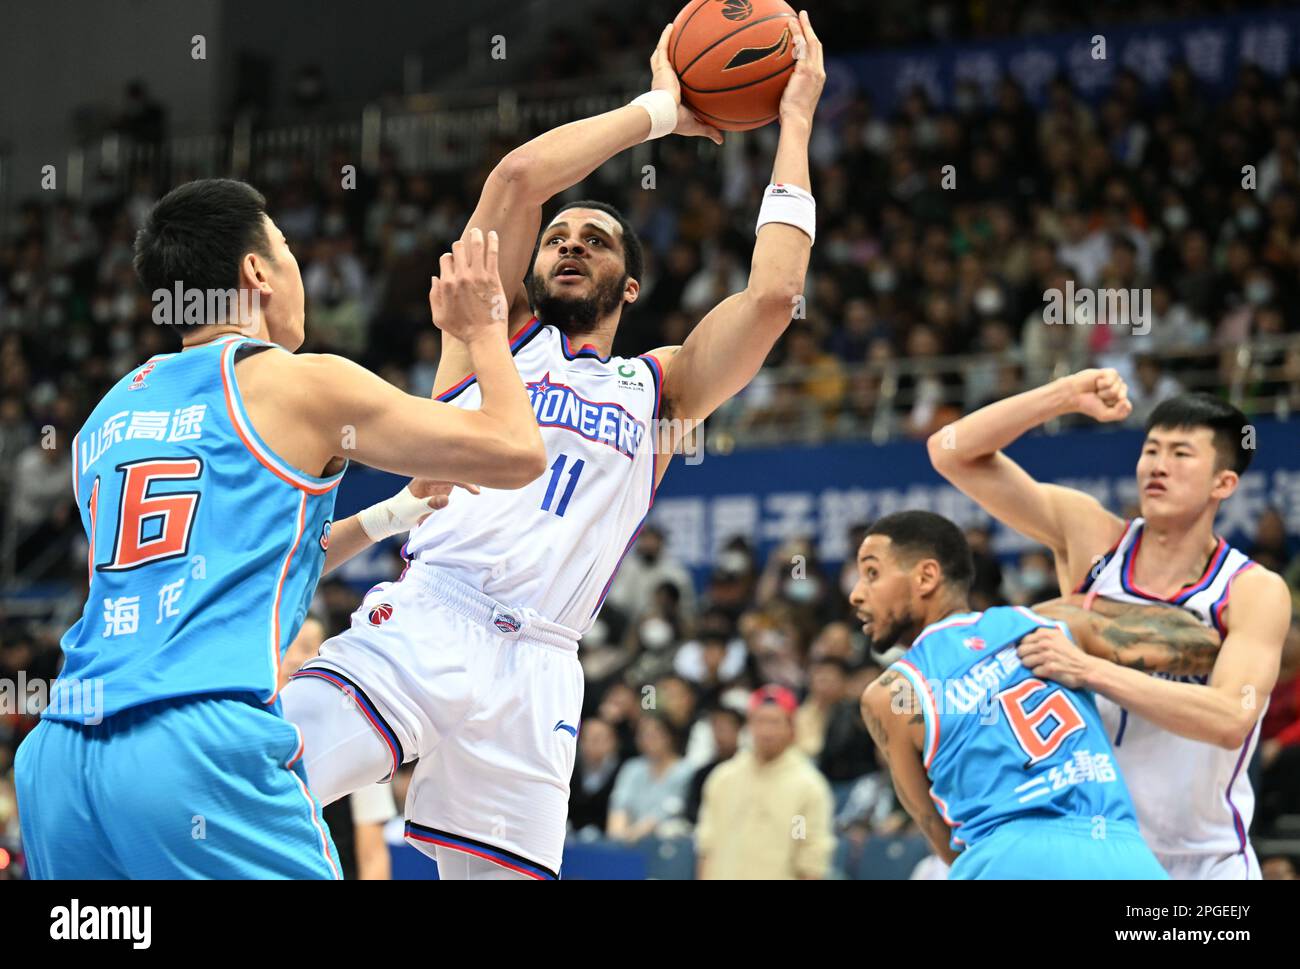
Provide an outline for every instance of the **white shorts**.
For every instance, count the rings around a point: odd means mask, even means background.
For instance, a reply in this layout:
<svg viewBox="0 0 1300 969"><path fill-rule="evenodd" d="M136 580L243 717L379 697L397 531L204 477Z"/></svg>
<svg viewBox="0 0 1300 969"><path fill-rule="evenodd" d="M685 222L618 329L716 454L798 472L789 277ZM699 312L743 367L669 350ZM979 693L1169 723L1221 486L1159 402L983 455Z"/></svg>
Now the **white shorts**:
<svg viewBox="0 0 1300 969"><path fill-rule="evenodd" d="M1245 849L1232 853L1219 854L1205 853L1168 853L1154 852L1158 861L1174 880L1261 880L1262 874L1253 847L1246 843Z"/></svg>
<svg viewBox="0 0 1300 969"><path fill-rule="evenodd" d="M505 607L435 567L414 561L400 580L372 588L352 618L352 628L322 644L320 654L294 676L324 679L351 694L388 749L392 768L418 757L405 807L407 840L434 857L438 848L459 850L535 878L559 877L584 684L574 631L540 619L533 610Z"/></svg>

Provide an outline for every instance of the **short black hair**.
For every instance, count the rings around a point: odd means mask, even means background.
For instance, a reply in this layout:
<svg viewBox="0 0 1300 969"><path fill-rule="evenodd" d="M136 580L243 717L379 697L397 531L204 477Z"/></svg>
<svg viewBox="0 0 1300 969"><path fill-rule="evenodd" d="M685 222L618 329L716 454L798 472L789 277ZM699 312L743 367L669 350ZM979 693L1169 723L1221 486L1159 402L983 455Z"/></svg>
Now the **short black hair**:
<svg viewBox="0 0 1300 969"><path fill-rule="evenodd" d="M227 290L238 286L240 261L250 251L270 260L270 246L265 224L266 199L248 183L231 179L205 179L187 182L170 191L154 205L135 240L134 268L146 291L169 290L179 281L185 288L207 291Z"/></svg>
<svg viewBox="0 0 1300 969"><path fill-rule="evenodd" d="M1242 411L1225 400L1208 393L1198 392L1183 394L1166 400L1157 405L1148 418L1145 429L1149 433L1154 429L1207 428L1212 431L1219 469L1228 468L1240 475L1245 473L1254 455L1254 449L1246 446L1245 429L1248 425L1248 419Z"/></svg>
<svg viewBox="0 0 1300 969"><path fill-rule="evenodd" d="M581 208L601 211L613 217L621 227L624 252L626 275L640 283L644 273L644 253L642 243L635 229L619 209L610 204L593 200L579 200L579 201L564 203L556 213L556 217L568 210Z"/></svg>
<svg viewBox="0 0 1300 969"><path fill-rule="evenodd" d="M867 535L881 535L890 539L894 550L900 557L915 560L922 558L933 558L940 564L945 582L965 592L970 589L974 576L974 566L971 550L963 532L955 523L940 515L928 511L914 510L890 514L879 519L867 530Z"/></svg>

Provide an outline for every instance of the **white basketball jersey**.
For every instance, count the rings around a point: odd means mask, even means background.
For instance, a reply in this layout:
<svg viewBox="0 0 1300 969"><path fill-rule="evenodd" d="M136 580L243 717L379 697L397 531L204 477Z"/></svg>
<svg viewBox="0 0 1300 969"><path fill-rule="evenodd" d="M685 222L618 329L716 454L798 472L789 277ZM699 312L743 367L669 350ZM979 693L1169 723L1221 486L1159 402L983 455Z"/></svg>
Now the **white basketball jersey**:
<svg viewBox="0 0 1300 969"><path fill-rule="evenodd" d="M1241 749L1228 750L1173 734L1097 694L1096 705L1113 744L1122 773L1134 801L1142 834L1157 855L1228 854L1247 850L1247 833L1254 812L1254 793L1245 772L1259 735L1258 723ZM1134 564L1142 540L1143 518L1131 520L1117 544L1091 571L1078 591L1091 592L1108 599L1144 605L1165 604L1183 608L1225 637L1222 615L1228 603L1233 578L1254 564L1247 556L1220 539L1203 575L1167 600L1144 592L1134 585ZM1177 676L1155 673L1163 679L1206 684L1207 676Z"/></svg>
<svg viewBox="0 0 1300 969"><path fill-rule="evenodd" d="M656 468L652 422L658 415L662 373L654 357L603 358L589 345L574 351L565 334L534 319L510 341L517 368L528 389L547 452L548 470L538 479L519 491L485 489L477 496L454 490L449 505L413 530L402 554L450 571L467 584L506 605L582 633L590 627L618 567L643 525L653 500ZM473 374L438 397L466 410L481 406L481 393Z"/></svg>

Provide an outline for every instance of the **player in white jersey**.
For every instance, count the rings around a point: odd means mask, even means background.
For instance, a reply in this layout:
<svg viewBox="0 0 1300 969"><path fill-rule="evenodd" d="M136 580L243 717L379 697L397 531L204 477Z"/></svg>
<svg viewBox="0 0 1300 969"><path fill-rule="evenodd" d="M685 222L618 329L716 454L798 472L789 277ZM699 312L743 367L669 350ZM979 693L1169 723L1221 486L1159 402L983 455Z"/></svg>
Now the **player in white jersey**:
<svg viewBox="0 0 1300 969"><path fill-rule="evenodd" d="M1255 801L1245 772L1258 736L1258 723L1276 681L1292 608L1285 581L1214 536L1214 521L1219 505L1233 494L1252 457L1253 436L1243 413L1225 402L1206 394L1188 394L1163 402L1152 412L1136 470L1141 516L1127 522L1108 512L1096 498L1075 490L1035 481L1000 450L1037 425L1074 412L1102 421L1123 420L1131 411L1126 386L1114 370L1087 370L981 409L933 435L928 446L934 468L998 519L1053 550L1062 591L1080 590L1122 602L1165 605L1185 609L1222 634L1223 641L1208 677L1151 674L1140 664L1129 667L1080 652L1062 636L1020 649L1031 670L1069 686L1092 689L1134 800L1143 836L1173 878L1260 878L1259 868L1247 836Z"/></svg>
<svg viewBox="0 0 1300 969"><path fill-rule="evenodd" d="M485 488L476 496L460 493L413 531L403 551L409 562L401 578L370 591L345 633L327 642L283 693L286 714L305 734L304 763L314 793L324 803L390 775L401 763L419 757L406 803L407 839L437 859L441 878L558 877L584 684L576 641L591 626L622 558L635 540L669 461L686 431L750 382L790 322L802 290L816 224L807 147L824 77L821 46L803 14L800 58L783 96L773 180L762 205L748 286L707 314L680 347L661 348L635 358L610 356L623 309L637 300L642 274L641 249L634 230L615 208L596 202L569 203L540 232L542 205L623 150L670 133L722 138L681 106L679 84L668 57L669 27L652 57L653 90L626 107L560 127L511 152L490 175L469 225L499 232L515 364L529 391L548 455L549 471L529 488L514 494ZM434 395L465 409L479 407L478 387L463 343L445 339ZM406 495L383 512L361 514L367 536L380 538L428 510Z"/></svg>

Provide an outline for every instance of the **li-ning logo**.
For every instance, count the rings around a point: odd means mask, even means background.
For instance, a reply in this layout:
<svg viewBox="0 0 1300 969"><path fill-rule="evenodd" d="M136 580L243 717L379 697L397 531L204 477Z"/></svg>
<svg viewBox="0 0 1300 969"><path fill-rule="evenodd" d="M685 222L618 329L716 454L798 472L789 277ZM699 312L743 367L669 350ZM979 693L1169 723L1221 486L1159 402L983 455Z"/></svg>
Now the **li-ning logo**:
<svg viewBox="0 0 1300 969"><path fill-rule="evenodd" d="M751 0L723 0L724 4L722 14L726 19L737 22L741 22L749 18L753 13Z"/></svg>
<svg viewBox="0 0 1300 969"><path fill-rule="evenodd" d="M723 70L728 71L748 66L774 56L779 58L785 54L791 42L791 30L787 27L782 33L777 42L767 47L755 48L744 48L738 51L725 66Z"/></svg>
<svg viewBox="0 0 1300 969"><path fill-rule="evenodd" d="M156 367L156 362L149 362L140 370L135 375L127 388L129 391L133 391L143 389L148 386L145 379Z"/></svg>
<svg viewBox="0 0 1300 969"><path fill-rule="evenodd" d="M559 720L553 728L553 732L557 732L562 730L571 734L575 739L578 733L577 728L564 722L563 720Z"/></svg>
<svg viewBox="0 0 1300 969"><path fill-rule="evenodd" d="M392 605L387 603L381 603L370 610L368 618L371 625L378 626L392 618L393 612L394 611Z"/></svg>

